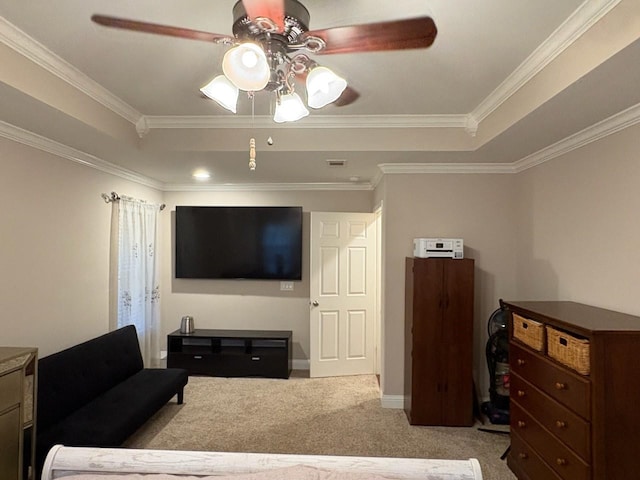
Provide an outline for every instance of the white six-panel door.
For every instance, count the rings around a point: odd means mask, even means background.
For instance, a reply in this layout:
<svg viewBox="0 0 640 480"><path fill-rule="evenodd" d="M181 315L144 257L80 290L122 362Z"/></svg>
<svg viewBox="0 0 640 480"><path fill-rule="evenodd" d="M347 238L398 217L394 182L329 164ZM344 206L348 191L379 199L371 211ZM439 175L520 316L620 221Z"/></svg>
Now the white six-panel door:
<svg viewBox="0 0 640 480"><path fill-rule="evenodd" d="M374 335L376 274L375 269L376 238L375 215L367 213L333 213L311 212L310 287L310 377L317 377L374 373Z"/></svg>

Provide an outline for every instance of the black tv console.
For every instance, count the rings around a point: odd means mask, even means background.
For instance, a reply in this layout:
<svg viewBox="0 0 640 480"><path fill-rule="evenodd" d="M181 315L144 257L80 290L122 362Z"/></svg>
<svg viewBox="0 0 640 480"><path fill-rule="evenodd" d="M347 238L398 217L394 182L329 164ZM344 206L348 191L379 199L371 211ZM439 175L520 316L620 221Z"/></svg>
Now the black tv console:
<svg viewBox="0 0 640 480"><path fill-rule="evenodd" d="M242 377L255 376L273 378L288 378L292 370L291 331L226 330L197 329L188 335L177 330L167 336L168 347L167 368L184 368L192 375L203 375L227 377Z"/></svg>

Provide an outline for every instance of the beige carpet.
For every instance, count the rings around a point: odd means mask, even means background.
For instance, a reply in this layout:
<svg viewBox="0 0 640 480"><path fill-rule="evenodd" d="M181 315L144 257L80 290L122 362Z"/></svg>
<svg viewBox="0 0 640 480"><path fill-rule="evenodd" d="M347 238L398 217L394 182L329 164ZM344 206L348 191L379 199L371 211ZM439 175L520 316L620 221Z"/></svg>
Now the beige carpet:
<svg viewBox="0 0 640 480"><path fill-rule="evenodd" d="M177 406L173 400L127 442L126 447L138 448L278 453L465 459L473 457L479 459L485 480L515 480L500 456L509 445L508 436L482 432L475 427L467 428L410 426L402 410L381 408L377 378L371 375L312 379L295 372L289 380L245 378L190 377L185 392L185 403Z"/></svg>

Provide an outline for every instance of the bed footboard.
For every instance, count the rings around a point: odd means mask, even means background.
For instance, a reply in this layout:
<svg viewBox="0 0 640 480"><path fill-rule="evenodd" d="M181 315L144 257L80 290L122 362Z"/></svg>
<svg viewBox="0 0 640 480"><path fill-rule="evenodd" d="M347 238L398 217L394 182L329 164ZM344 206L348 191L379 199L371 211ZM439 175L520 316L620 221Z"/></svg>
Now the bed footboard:
<svg viewBox="0 0 640 480"><path fill-rule="evenodd" d="M68 447L56 445L48 453L43 470L41 480L51 480L60 479L71 474L92 473L122 473L188 475L226 475L255 472L300 465L345 472L366 473L402 479L443 480L482 480L480 465L476 459L454 460L398 458L310 455L269 454L190 451L151 450L114 448Z"/></svg>

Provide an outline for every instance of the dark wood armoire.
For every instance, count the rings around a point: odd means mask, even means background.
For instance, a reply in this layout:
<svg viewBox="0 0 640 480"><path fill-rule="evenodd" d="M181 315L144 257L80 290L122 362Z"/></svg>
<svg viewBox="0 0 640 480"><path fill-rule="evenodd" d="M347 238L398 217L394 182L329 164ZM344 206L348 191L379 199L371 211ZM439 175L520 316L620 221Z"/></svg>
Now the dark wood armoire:
<svg viewBox="0 0 640 480"><path fill-rule="evenodd" d="M474 423L473 406L474 398L472 368L473 336L474 259L424 258L406 258L405 304L405 355L404 408L411 425L452 426L470 426Z"/></svg>

